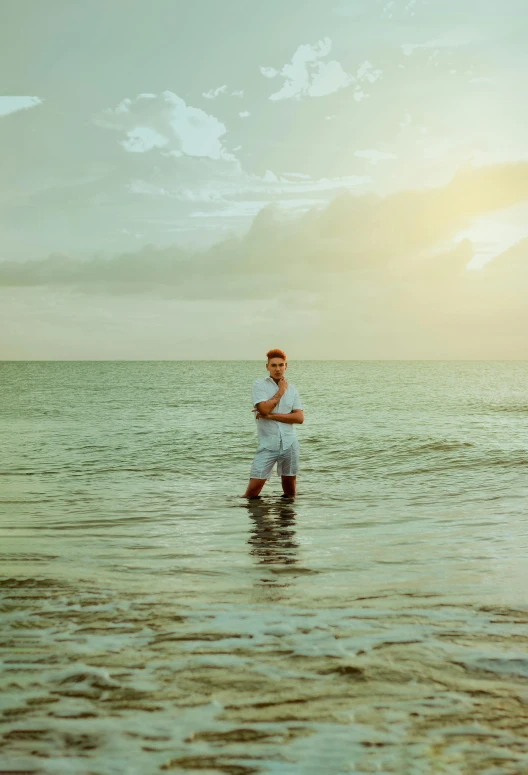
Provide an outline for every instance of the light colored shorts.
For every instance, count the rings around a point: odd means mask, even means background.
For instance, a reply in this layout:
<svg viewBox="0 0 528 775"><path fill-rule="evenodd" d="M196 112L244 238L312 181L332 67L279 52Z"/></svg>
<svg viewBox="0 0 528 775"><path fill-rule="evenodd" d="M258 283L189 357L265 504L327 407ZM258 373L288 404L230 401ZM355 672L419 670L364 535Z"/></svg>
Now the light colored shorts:
<svg viewBox="0 0 528 775"><path fill-rule="evenodd" d="M252 465L250 474L250 478L263 479L268 479L270 476L275 463L277 463L277 474L280 476L296 476L299 469L299 445L298 441L294 441L292 445L285 450L283 450L281 441L280 449L275 451L269 450L259 446L255 454Z"/></svg>

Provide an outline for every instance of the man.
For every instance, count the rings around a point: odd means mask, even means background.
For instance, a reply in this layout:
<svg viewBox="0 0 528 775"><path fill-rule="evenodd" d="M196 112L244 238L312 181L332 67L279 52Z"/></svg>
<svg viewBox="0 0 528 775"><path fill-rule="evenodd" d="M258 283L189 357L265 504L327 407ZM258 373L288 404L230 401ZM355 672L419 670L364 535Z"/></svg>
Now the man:
<svg viewBox="0 0 528 775"><path fill-rule="evenodd" d="M286 381L285 374L288 365L285 354L282 350L273 349L268 352L266 368L270 376L254 381L252 391L253 411L256 417L259 443L252 465L248 487L243 497L251 498L258 497L274 466L277 462L277 471L281 478L284 497L294 497L296 492L296 477L299 465L299 448L294 426L303 423L304 416L300 399L297 389Z"/></svg>

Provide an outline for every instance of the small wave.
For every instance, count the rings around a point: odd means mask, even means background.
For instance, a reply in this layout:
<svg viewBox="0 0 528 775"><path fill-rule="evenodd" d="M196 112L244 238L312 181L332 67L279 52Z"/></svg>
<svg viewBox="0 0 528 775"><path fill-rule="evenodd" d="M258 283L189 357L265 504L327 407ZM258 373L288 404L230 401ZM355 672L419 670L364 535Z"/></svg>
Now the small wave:
<svg viewBox="0 0 528 775"><path fill-rule="evenodd" d="M0 471L0 476L27 476L50 475L54 475L59 474L62 472L60 471L18 471Z"/></svg>
<svg viewBox="0 0 528 775"><path fill-rule="evenodd" d="M501 413L528 413L528 404L510 405L503 405L498 404L494 405L490 405L486 406L486 410L490 412Z"/></svg>
<svg viewBox="0 0 528 775"><path fill-rule="evenodd" d="M528 460L524 459L500 458L492 459L483 456L472 460L456 460L433 466L422 467L411 470L399 470L386 474L389 476L403 476L421 474L429 474L447 472L451 472L457 470L474 470L495 466L508 469L528 465Z"/></svg>
<svg viewBox="0 0 528 775"><path fill-rule="evenodd" d="M468 442L444 441L433 441L422 444L415 448L415 452L424 451L451 451L475 446L475 444Z"/></svg>

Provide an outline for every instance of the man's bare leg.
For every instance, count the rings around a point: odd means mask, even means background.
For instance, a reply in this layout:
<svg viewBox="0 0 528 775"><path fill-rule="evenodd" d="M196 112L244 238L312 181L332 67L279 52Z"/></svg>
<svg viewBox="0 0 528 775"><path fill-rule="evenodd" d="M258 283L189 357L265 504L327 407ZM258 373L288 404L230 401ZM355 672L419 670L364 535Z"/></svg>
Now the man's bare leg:
<svg viewBox="0 0 528 775"><path fill-rule="evenodd" d="M248 486L246 491L242 497L253 498L258 497L261 491L267 480L267 479L250 478Z"/></svg>
<svg viewBox="0 0 528 775"><path fill-rule="evenodd" d="M284 474L281 478L283 492L285 497L295 497L296 491L296 476L284 476Z"/></svg>

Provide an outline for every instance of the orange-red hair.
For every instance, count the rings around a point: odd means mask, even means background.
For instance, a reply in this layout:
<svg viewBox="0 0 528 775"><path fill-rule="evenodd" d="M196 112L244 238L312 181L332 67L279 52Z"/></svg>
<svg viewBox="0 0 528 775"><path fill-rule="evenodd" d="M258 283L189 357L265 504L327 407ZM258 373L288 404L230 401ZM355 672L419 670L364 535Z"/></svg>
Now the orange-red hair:
<svg viewBox="0 0 528 775"><path fill-rule="evenodd" d="M268 361L273 358L282 358L286 363L287 357L286 359L286 355L282 350L278 349L270 349L266 354Z"/></svg>

